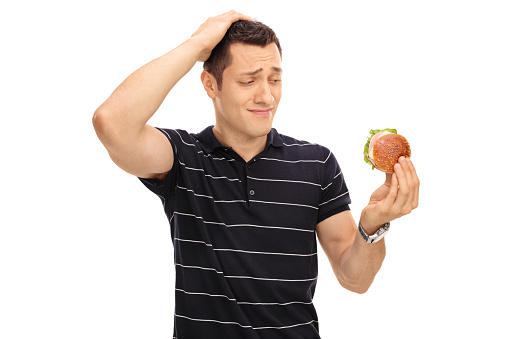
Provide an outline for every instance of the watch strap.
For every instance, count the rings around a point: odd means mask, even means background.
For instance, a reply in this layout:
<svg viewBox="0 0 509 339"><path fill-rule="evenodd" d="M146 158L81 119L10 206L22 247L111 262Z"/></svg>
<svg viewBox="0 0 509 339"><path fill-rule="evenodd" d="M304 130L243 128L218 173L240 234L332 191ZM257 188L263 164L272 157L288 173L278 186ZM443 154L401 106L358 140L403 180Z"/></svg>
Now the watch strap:
<svg viewBox="0 0 509 339"><path fill-rule="evenodd" d="M386 223L381 227L372 235L367 235L362 226L360 220L359 223L358 228L361 235L366 242L367 243L374 243L380 240L385 236L388 231L390 226L390 222Z"/></svg>

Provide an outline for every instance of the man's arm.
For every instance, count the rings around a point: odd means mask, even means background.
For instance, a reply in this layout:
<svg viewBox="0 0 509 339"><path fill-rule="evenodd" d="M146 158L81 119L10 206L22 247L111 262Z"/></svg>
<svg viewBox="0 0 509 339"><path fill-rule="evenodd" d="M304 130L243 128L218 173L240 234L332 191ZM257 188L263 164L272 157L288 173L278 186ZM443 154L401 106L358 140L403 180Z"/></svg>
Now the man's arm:
<svg viewBox="0 0 509 339"><path fill-rule="evenodd" d="M364 293L368 290L381 266L385 256L385 243L384 239L372 244L366 243L358 231L356 223L349 210L328 218L317 225L316 230L319 241L330 262L336 276L341 285L352 292ZM402 157L395 167L395 175L387 174L385 183L373 193L368 204L361 214L361 224L368 235L372 235L384 224L409 213L418 206L419 188L420 183L413 165L411 161Z"/></svg>
<svg viewBox="0 0 509 339"><path fill-rule="evenodd" d="M108 99L95 111L93 118L93 125L100 140L106 148L113 161L121 168L127 172L140 177L149 178L163 179L173 166L173 151L166 137L155 128L146 124L160 106L172 88L183 76L189 72L196 62L207 60L212 50L222 38L232 23L241 20L250 20L252 19L233 10L213 18L210 18L187 40L175 49L143 66L132 74L118 86Z"/></svg>

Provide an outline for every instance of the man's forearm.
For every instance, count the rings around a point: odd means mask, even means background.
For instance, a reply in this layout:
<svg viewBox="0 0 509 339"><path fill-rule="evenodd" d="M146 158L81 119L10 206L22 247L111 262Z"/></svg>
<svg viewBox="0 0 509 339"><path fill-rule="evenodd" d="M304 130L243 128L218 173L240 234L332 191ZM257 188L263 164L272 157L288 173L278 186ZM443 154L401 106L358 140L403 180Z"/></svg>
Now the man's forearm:
<svg viewBox="0 0 509 339"><path fill-rule="evenodd" d="M124 80L104 103L97 109L96 114L111 122L125 134L139 132L160 106L172 88L184 75L190 71L197 61L201 52L201 47L192 37L173 50L141 67Z"/></svg>
<svg viewBox="0 0 509 339"><path fill-rule="evenodd" d="M338 279L342 286L351 291L359 293L364 293L368 290L381 266L385 257L385 240L383 239L375 243L369 244L365 242L361 235L357 231L353 244L341 255L336 273Z"/></svg>

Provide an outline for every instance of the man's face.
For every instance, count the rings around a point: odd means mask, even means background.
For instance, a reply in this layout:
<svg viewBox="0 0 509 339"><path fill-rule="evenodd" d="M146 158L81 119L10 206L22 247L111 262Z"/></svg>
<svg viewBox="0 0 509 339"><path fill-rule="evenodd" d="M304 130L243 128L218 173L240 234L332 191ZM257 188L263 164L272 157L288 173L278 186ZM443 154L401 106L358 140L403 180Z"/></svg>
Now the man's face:
<svg viewBox="0 0 509 339"><path fill-rule="evenodd" d="M232 64L224 70L223 75L222 90L217 91L214 103L216 114L216 127L224 133L233 133L238 137L250 139L266 136L270 131L272 124L282 93L281 76L282 78L281 59L277 46L273 43L263 47L236 43L230 47L230 53L232 57Z"/></svg>

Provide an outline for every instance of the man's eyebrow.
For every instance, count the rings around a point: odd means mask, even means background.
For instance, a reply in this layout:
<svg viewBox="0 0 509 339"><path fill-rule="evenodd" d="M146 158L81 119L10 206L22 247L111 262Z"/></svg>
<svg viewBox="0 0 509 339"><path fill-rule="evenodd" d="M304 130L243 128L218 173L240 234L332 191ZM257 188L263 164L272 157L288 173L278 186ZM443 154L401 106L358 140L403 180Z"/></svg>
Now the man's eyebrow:
<svg viewBox="0 0 509 339"><path fill-rule="evenodd" d="M256 70L255 71L242 73L239 75L244 76L253 76L263 71L263 68L260 68ZM273 66L275 67L271 67L271 70L278 73L282 73L282 68Z"/></svg>

